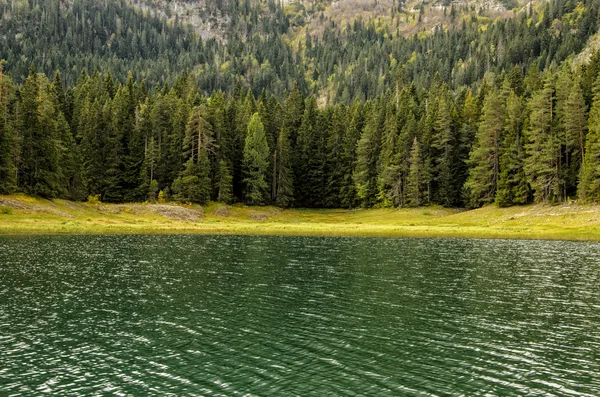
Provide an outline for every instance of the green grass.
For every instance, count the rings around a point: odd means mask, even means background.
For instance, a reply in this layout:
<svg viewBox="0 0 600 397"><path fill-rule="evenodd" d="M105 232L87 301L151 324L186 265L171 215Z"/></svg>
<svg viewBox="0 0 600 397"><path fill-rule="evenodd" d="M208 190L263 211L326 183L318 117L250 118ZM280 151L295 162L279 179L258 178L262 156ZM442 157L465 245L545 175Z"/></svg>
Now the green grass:
<svg viewBox="0 0 600 397"><path fill-rule="evenodd" d="M501 208L491 205L477 210L467 211L431 206L422 208L350 210L332 209L292 209L284 210L274 207L250 207L239 204L228 206L212 203L204 207L187 205L107 204L76 203L63 200L47 200L20 195L0 196L0 234L57 234L158 233L237 234L268 235L325 235L348 236L509 238L589 240L600 240L600 206L564 206L534 205L506 208Z"/></svg>

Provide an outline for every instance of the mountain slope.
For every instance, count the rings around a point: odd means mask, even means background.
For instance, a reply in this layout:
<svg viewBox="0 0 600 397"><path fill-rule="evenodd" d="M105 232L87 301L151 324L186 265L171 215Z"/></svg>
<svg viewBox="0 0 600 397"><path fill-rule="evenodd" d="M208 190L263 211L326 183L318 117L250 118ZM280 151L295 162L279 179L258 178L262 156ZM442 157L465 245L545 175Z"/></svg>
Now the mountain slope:
<svg viewBox="0 0 600 397"><path fill-rule="evenodd" d="M74 83L84 68L91 73L96 69L109 70L123 82L131 71L135 80L144 80L151 85L175 82L179 74L185 71L197 74L200 87L206 93L222 90L232 93L236 86L251 88L256 97L264 90L280 97L296 83L303 94L312 93L318 96L320 103L346 102L371 98L394 86L400 77L426 89L436 74L453 87L478 84L485 74L512 70L516 65L524 73L534 64L541 69L556 65L584 48L590 36L597 32L598 0L587 0L576 4L565 0L527 5L516 3L511 11L499 3L480 2L470 3L396 3L392 0L277 3L273 1L236 1L165 2L156 0L114 1L76 0L67 2L58 0L27 2L0 2L0 58L6 61L5 70L20 82L32 63L48 75L60 68L67 83Z"/></svg>

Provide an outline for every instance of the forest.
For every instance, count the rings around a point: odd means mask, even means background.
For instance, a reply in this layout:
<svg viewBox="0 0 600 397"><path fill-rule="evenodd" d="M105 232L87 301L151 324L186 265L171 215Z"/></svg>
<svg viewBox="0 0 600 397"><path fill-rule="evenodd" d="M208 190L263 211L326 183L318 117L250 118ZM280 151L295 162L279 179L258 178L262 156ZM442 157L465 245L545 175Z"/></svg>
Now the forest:
<svg viewBox="0 0 600 397"><path fill-rule="evenodd" d="M130 6L126 0L97 1L93 0L31 0L11 1L1 0L0 5L0 59L6 60L5 69L17 83L24 82L32 62L38 71L50 76L60 69L65 83L73 87L84 68L88 73L109 71L123 84L130 73L137 82L143 82L154 88L166 83L172 85L182 72L196 74L199 89L206 97L219 90L231 96L238 85L251 90L256 98L264 90L282 100L296 85L303 96L314 95L320 103L350 103L357 99L365 103L393 88L399 69L420 89L428 88L436 74L454 91L465 86L476 88L488 72L498 74L518 66L524 74L534 64L541 70L555 69L570 56L581 51L598 28L599 0L553 0L525 9L506 20L487 21L474 6L462 9L455 18L448 10L448 20L458 19L448 28L441 26L406 37L393 26L378 20L352 20L341 26L333 21L323 20L323 33L297 37L292 16L286 14L279 3L273 0L224 0L219 2L224 13L232 17L223 42L214 38L203 40L190 27ZM391 10L395 21L409 17L396 7Z"/></svg>
<svg viewBox="0 0 600 397"><path fill-rule="evenodd" d="M282 101L263 92L258 98L239 87L230 96L218 91L208 97L201 94L193 74L182 73L174 84L153 90L129 77L123 85L108 73L81 74L75 86L65 89L59 71L51 81L32 67L23 85L15 85L9 76L3 74L0 83L0 193L20 191L37 196L84 200L96 194L101 201L118 202L168 200L203 203L212 200L226 203L275 204L279 206L326 207L420 206L431 203L459 207L477 207L494 201L502 206L532 202L558 202L577 199L587 202L600 201L600 79L594 71L600 69L600 55L595 55L585 73L573 73L570 63L565 63L555 72L541 72L533 66L524 77L518 67L481 84L477 93L468 88L454 91L436 75L428 91L418 89L399 72L395 88L369 101L319 107L314 96L304 97L296 87ZM591 80L592 92L584 89Z"/></svg>
<svg viewBox="0 0 600 397"><path fill-rule="evenodd" d="M573 64L571 55L580 51L597 28L598 2L553 1L508 20L498 20L482 29L477 19L463 21L461 27L405 38L374 21L357 21L343 29L330 25L320 37L305 37L297 49L286 39L291 23L276 3L230 3L236 14L227 41L203 41L188 28L137 11L123 2L106 5L86 0L78 0L67 6L54 0L0 3L4 21L0 43L0 107L0 194L20 192L43 197L110 202L161 201L272 204L283 207L354 208L439 205L472 208L495 202L501 207L532 202L600 202L600 55L595 54L587 64ZM261 15L261 6L272 11Z"/></svg>

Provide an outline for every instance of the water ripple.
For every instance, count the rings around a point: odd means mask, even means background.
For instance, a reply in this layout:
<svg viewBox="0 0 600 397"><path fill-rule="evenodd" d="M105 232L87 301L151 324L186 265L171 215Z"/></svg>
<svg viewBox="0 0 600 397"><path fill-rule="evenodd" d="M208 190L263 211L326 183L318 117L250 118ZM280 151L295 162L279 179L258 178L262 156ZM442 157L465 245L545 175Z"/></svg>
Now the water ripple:
<svg viewBox="0 0 600 397"><path fill-rule="evenodd" d="M101 394L130 395L294 395L521 396L600 396L600 244L528 241L248 237L226 236L84 236L80 237L13 237L0 239L0 395L27 395L49 393L64 395Z"/></svg>

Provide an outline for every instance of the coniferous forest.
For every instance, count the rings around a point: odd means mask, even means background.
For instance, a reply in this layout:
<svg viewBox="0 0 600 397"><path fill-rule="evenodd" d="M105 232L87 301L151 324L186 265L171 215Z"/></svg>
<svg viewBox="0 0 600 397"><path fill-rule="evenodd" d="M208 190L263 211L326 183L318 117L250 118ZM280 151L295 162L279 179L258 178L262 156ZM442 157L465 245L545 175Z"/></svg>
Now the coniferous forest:
<svg viewBox="0 0 600 397"><path fill-rule="evenodd" d="M451 29L438 28L430 34L404 38L376 21L355 21L342 29L331 22L321 36L305 36L299 45L286 40L291 22L277 3L228 3L235 18L226 40L203 40L187 27L142 13L118 1L109 5L86 0L65 4L55 0L31 1L0 3L0 59L4 59L0 75L0 193L22 192L43 197L84 200L93 195L106 202L154 201L158 199L202 203L212 201L304 207L352 207L441 205L453 207L477 207L491 202L506 206L536 202L600 202L600 55L593 55L587 63L574 63L572 55L581 51L598 27L598 1L554 1L482 28L475 17Z"/></svg>

